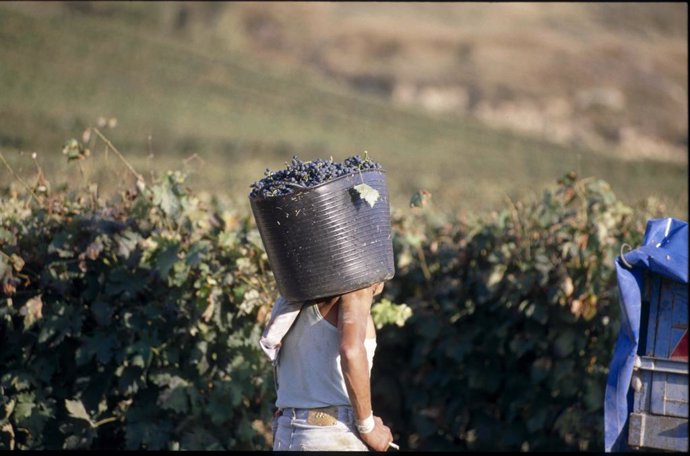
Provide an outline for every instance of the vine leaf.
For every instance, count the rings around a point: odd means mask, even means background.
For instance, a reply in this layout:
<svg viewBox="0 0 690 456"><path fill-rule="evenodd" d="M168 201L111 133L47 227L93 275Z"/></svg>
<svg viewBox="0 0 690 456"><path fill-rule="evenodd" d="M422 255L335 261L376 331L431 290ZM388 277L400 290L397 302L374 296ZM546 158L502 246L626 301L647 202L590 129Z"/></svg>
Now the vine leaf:
<svg viewBox="0 0 690 456"><path fill-rule="evenodd" d="M13 427L11 423L6 423L0 428L0 432L7 433L9 436L9 449L14 451L15 447L15 435Z"/></svg>
<svg viewBox="0 0 690 456"><path fill-rule="evenodd" d="M86 421L93 427L94 425L86 410L84 406L80 400L71 400L65 399L65 406L70 416L77 419L81 419Z"/></svg>
<svg viewBox="0 0 690 456"><path fill-rule="evenodd" d="M354 188L359 194L362 199L363 199L373 208L375 204L378 200L380 196L378 191L370 186L363 183L358 185L354 186Z"/></svg>
<svg viewBox="0 0 690 456"><path fill-rule="evenodd" d="M84 146L75 139L71 139L66 142L63 148L62 153L66 155L69 161L76 160L82 160L90 155L90 150L85 148Z"/></svg>
<svg viewBox="0 0 690 456"><path fill-rule="evenodd" d="M429 205L431 201L431 193L425 190L421 190L412 195L410 202L410 207L424 207Z"/></svg>
<svg viewBox="0 0 690 456"><path fill-rule="evenodd" d="M20 256L16 254L12 254L10 258L11 261L14 267L17 272L20 272L25 264L25 261Z"/></svg>
<svg viewBox="0 0 690 456"><path fill-rule="evenodd" d="M25 328L29 328L38 320L42 319L42 311L43 305L41 297L41 294L29 299L25 304L20 310L20 315L24 316L24 322Z"/></svg>
<svg viewBox="0 0 690 456"><path fill-rule="evenodd" d="M2 418L0 418L0 424L6 425L5 424L11 415L14 410L16 402L13 398L10 402L4 405L4 410Z"/></svg>

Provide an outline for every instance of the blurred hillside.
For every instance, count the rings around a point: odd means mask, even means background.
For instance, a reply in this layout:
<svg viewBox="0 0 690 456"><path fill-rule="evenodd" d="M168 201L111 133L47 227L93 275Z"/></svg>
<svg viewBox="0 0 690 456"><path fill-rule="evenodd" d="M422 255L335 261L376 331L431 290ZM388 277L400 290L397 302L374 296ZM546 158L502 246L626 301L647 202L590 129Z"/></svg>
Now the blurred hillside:
<svg viewBox="0 0 690 456"><path fill-rule="evenodd" d="M309 14L286 5L241 5L242 23L256 50L277 51L361 90L379 94L400 103L420 105L431 111L469 113L493 125L538 134L557 141L603 148L613 146L624 156L646 156L684 161L687 144L687 4L608 4L586 3L564 4L331 4L302 6Z"/></svg>
<svg viewBox="0 0 690 456"><path fill-rule="evenodd" d="M688 110L687 103L687 4L658 4L584 3L562 4L509 4L339 3L241 3L235 4L184 2L164 6L157 26L201 42L212 40L218 46L303 65L365 93L424 108L433 112L468 113L493 126L512 128L561 142L613 149L622 157L648 157L686 162ZM78 6L79 11L106 13L107 5Z"/></svg>
<svg viewBox="0 0 690 456"><path fill-rule="evenodd" d="M413 4L341 4L334 2L316 5L240 4L233 13L250 48L293 60L362 91L379 95L402 104L418 105L434 112L468 113L492 126L512 128L568 144L582 144L599 149L611 149L621 157L649 157L685 162L688 143L687 64L687 4L574 3L570 4ZM223 29L222 14L217 27Z"/></svg>
<svg viewBox="0 0 690 456"><path fill-rule="evenodd" d="M669 203L678 217L687 215L687 7L683 4L574 4L254 3L22 2L0 4L0 147L18 173L30 173L34 166L27 153L36 150L43 168L65 182L79 178L79 172L66 166L59 145L70 136L78 137L101 116L118 118L118 127L106 132L141 171L157 173L167 168L187 169L194 187L233 194L244 202L249 184L267 168L277 169L294 153L305 159L332 156L339 158L366 150L388 169L395 204L404 204L408 195L419 188L430 189L438 206L453 211L490 207L505 198L527 194L571 170L606 179L623 199L632 200L654 195ZM98 150L86 165L86 173L104 183L122 176L116 163ZM0 168L3 186L10 175Z"/></svg>

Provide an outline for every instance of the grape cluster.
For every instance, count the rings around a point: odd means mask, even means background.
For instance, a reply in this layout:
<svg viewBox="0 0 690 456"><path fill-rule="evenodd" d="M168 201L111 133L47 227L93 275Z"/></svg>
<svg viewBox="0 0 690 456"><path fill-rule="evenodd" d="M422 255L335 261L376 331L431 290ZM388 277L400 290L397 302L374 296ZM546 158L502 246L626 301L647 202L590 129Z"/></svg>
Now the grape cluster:
<svg viewBox="0 0 690 456"><path fill-rule="evenodd" d="M363 159L359 154L345 159L342 163L334 162L332 158L328 160L319 159L303 162L294 155L290 163L286 163L286 169L274 172L266 169L263 178L251 185L250 197L273 197L289 194L298 188L310 188L338 177L360 171L372 169L381 169L381 165L365 156Z"/></svg>

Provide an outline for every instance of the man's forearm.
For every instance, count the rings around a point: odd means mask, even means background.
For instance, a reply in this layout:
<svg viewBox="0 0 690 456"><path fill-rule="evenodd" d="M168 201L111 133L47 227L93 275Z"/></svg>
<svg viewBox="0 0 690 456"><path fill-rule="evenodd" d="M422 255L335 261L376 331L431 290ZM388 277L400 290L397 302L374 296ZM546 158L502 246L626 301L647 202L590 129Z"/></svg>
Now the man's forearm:
<svg viewBox="0 0 690 456"><path fill-rule="evenodd" d="M338 327L341 332L340 351L341 367L348 394L353 408L356 420L362 421L370 417L365 423L357 423L360 438L371 448L376 451L386 451L393 439L390 429L383 424L382 420L378 417L371 417L372 412L368 357L364 343L367 333L371 305L374 292L381 287L375 286L342 295L339 307Z"/></svg>
<svg viewBox="0 0 690 456"><path fill-rule="evenodd" d="M372 413L368 361L366 351L364 344L355 342L350 346L341 347L341 366L347 391L357 420L361 420L366 418Z"/></svg>

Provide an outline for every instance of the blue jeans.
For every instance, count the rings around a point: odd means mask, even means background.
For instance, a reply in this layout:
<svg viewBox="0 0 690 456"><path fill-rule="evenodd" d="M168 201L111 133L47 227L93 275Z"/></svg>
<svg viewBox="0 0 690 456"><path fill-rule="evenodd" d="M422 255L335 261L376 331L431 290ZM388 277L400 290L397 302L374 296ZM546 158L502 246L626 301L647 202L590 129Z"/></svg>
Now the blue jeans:
<svg viewBox="0 0 690 456"><path fill-rule="evenodd" d="M369 449L359 437L354 424L354 415L351 407L340 405L337 409L337 417L331 418L335 423L321 424L314 424L314 419L310 419L309 409L284 408L281 416L274 417L272 425L274 443L273 450L292 451L369 451Z"/></svg>

